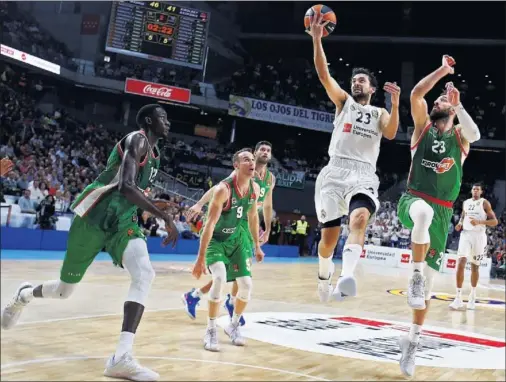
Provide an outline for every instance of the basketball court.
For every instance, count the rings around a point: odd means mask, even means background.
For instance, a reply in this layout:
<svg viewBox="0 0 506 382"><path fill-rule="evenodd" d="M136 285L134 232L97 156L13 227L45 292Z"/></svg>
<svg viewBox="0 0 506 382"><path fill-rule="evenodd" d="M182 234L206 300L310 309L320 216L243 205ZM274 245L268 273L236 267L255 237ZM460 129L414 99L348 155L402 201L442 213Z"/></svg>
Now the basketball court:
<svg viewBox="0 0 506 382"><path fill-rule="evenodd" d="M404 295L410 270L379 267L362 264L358 267L359 296L340 303L320 304L316 292L317 259L268 259L262 264L254 264L254 281L253 300L245 313L246 325L242 330L248 344L243 348L232 346L223 331L219 329L221 353L212 353L204 350L202 341L206 326L207 299L202 299L195 321L191 321L182 308L181 295L192 287L203 285L210 276L205 276L199 281L193 280L189 270L195 255L152 255L157 274L134 345L135 355L141 363L160 373L162 380L297 380L317 381L338 380L405 380L398 367L399 352L396 342L399 335L408 330L411 314ZM129 277L126 271L113 267L106 255L99 255L101 260L94 263L70 300L35 300L25 309L18 325L13 330L1 332L1 380L111 380L102 375L106 360L114 351L121 327L123 304L129 285ZM416 380L505 380L505 300L504 282L483 279L477 291L476 311L451 311L448 307L455 292L453 275L441 275L435 281L434 296L417 357ZM1 305L5 305L23 280L37 284L45 280L58 278L63 252L10 251L2 250ZM468 295L469 279L465 281L464 296ZM227 320L225 316L218 324L223 327Z"/></svg>

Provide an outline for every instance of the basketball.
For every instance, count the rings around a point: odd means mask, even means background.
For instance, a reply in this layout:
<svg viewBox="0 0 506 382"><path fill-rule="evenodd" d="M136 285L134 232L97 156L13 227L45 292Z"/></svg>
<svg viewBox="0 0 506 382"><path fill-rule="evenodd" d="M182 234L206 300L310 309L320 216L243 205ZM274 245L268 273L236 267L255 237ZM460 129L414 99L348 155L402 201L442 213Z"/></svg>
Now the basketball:
<svg viewBox="0 0 506 382"><path fill-rule="evenodd" d="M336 15L332 9L325 5L319 4L313 6L307 10L304 19L304 24L306 31L310 31L310 25L313 17L318 15L319 13L323 13L323 18L322 22L328 21L328 23L325 27L323 31L323 37L326 37L334 31L337 22Z"/></svg>

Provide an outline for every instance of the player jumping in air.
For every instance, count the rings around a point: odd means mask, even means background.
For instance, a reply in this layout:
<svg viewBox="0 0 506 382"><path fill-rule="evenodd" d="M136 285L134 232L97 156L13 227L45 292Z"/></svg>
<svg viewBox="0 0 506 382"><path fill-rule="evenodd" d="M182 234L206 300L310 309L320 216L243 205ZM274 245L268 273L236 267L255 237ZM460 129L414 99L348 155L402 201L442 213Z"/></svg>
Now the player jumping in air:
<svg viewBox="0 0 506 382"><path fill-rule="evenodd" d="M372 72L364 68L355 68L352 73L351 84L351 95L344 91L330 75L327 61L322 44L323 29L326 24L322 24L322 13L318 17L313 17L309 33L313 37L314 61L318 76L330 99L336 105L336 112L331 140L328 151L330 159L328 164L319 173L315 186L315 206L319 222L322 223L322 235L318 247L319 258L318 291L320 301L328 302L332 294L336 301L357 294L357 287L354 272L364 245L367 224L379 208L378 194L379 180L376 174L376 167L382 137L394 140L399 126L399 107L400 88L394 83L385 83L384 90L391 95L392 109L390 115L386 109L375 107L370 104L371 98L379 86ZM341 275L333 292L331 280L334 271L332 255L339 238L341 218L349 214L350 233L344 246Z"/></svg>
<svg viewBox="0 0 506 382"><path fill-rule="evenodd" d="M411 150L412 162L407 185L407 189L400 199L398 205L398 217L402 224L411 230L411 236L413 259L413 273L409 281L408 294L408 304L413 310L413 319L409 335L400 338L399 343L402 354L400 361L401 372L409 377L415 374L415 356L419 341L422 327L427 313L435 274L440 270L445 251L450 221L453 214L453 204L459 195L462 179L464 161L468 154L470 143L478 141L480 137L479 129L460 102L460 93L451 82L447 83L443 94L437 98L429 115L425 96L444 76L454 73L455 59L445 55L439 68L421 80L411 91L411 112L415 126L411 141ZM454 125L455 116L459 119L460 125Z"/></svg>
<svg viewBox="0 0 506 382"><path fill-rule="evenodd" d="M137 223L137 208L142 209L165 221L168 235L163 244L176 243L178 233L173 221L163 210L168 207L168 202L161 200L149 200L144 193L156 176L159 167L160 157L157 141L168 136L170 125L165 110L156 104L143 106L138 112L137 120L140 130L131 133L118 142L109 156L106 168L77 198L71 207L76 215L70 228L67 245L67 249L61 270L59 280L47 281L35 287L25 282L18 289L13 299L2 312L1 321L3 329L10 329L16 324L24 307L34 299L48 298L65 299L69 298L99 252L104 248L110 255L115 265L126 268L132 278L124 308L123 325L115 354L108 359L104 376L128 379L136 381L158 381L159 375L155 372L138 364L132 355L134 337L144 311L144 304L148 296L155 273L150 261L145 237Z"/></svg>

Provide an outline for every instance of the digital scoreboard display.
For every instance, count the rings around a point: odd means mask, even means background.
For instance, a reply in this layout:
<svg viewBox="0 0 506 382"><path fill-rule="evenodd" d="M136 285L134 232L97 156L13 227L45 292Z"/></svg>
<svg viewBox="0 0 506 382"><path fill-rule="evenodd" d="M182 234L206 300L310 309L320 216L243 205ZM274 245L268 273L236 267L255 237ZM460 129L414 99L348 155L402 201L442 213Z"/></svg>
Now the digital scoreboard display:
<svg viewBox="0 0 506 382"><path fill-rule="evenodd" d="M112 7L106 42L106 51L124 54L158 61L186 66L197 69L203 69L204 65L210 14L196 9L174 5L169 3L156 1L114 1Z"/></svg>

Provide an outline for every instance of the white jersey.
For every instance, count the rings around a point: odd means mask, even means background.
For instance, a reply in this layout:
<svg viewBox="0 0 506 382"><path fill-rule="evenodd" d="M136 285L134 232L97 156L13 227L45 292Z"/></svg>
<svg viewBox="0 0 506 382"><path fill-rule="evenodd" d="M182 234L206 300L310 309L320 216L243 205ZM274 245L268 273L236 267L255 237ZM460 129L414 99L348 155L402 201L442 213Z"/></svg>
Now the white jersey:
<svg viewBox="0 0 506 382"><path fill-rule="evenodd" d="M382 135L380 123L380 118L382 113L382 109L371 105L362 105L354 101L355 100L349 95L340 113L335 115L334 127L328 153L330 157L340 157L367 163L371 165L375 171L379 152Z"/></svg>
<svg viewBox="0 0 506 382"><path fill-rule="evenodd" d="M463 206L463 210L465 214L463 223L463 227L464 231L472 231L481 232L485 233L486 229L486 225L478 225L474 226L470 223L471 219L480 220L487 220L487 215L483 206L485 199L481 198L477 200L471 198L464 201Z"/></svg>

